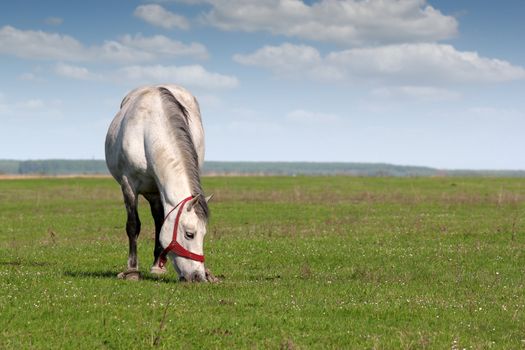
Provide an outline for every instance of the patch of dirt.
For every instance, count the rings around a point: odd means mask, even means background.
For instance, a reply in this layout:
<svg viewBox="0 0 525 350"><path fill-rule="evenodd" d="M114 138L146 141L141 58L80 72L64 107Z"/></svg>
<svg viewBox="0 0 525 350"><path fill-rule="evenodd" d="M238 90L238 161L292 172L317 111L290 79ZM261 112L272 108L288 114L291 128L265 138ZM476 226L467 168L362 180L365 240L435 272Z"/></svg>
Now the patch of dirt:
<svg viewBox="0 0 525 350"><path fill-rule="evenodd" d="M220 336L230 336L233 334L232 331L231 331L227 329L215 328L210 330L209 329L209 334Z"/></svg>
<svg viewBox="0 0 525 350"><path fill-rule="evenodd" d="M224 279L224 276L221 275L217 277L207 268L205 270L206 280L211 283L217 283L222 282L220 281ZM219 277L223 276L222 277L222 278Z"/></svg>
<svg viewBox="0 0 525 350"><path fill-rule="evenodd" d="M280 347L281 350L294 350L298 348L296 344L290 339L286 339L281 342Z"/></svg>

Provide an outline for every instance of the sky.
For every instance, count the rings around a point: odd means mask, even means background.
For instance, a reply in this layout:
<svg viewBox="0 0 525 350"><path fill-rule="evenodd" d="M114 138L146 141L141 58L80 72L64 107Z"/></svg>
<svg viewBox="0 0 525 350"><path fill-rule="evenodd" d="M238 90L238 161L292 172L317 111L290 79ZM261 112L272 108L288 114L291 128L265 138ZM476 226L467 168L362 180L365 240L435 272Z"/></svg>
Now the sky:
<svg viewBox="0 0 525 350"><path fill-rule="evenodd" d="M128 90L147 84L170 83L181 85L193 93L200 103L206 138L206 160L233 161L377 162L451 169L525 169L525 24L523 17L525 2L521 0L490 1L458 0L264 0L64 1L17 0L0 2L0 159L103 159L105 132Z"/></svg>

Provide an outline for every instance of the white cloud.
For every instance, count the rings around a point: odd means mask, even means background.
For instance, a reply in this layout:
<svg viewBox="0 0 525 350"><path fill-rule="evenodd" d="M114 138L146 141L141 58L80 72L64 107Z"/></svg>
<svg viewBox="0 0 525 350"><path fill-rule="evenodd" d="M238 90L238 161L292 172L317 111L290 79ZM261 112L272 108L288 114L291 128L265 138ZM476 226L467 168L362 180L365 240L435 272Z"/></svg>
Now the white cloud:
<svg viewBox="0 0 525 350"><path fill-rule="evenodd" d="M138 34L134 36L125 35L116 41L106 41L100 46L87 47L72 37L65 35L40 31L20 30L10 26L0 27L0 54L8 54L23 58L36 59L59 60L54 69L55 74L72 79L87 80L117 80L114 73L102 74L93 73L86 67L71 64L67 62L112 62L124 64L153 61L164 57L191 56L203 59L208 55L206 47L198 43L184 44L161 35L148 37ZM182 66L172 66L152 65L148 66L132 65L119 69L118 73L126 79L134 81L146 82L157 81L174 81L192 86L200 86L208 88L229 88L236 87L239 83L237 78L208 71L200 65ZM20 75L20 79L30 80L35 79L35 75L31 73Z"/></svg>
<svg viewBox="0 0 525 350"><path fill-rule="evenodd" d="M18 106L19 107L28 110L37 110L43 108L45 105L43 100L41 99L30 99L19 103Z"/></svg>
<svg viewBox="0 0 525 350"><path fill-rule="evenodd" d="M253 140L252 134L258 136L263 132L271 133L274 136L280 133L284 130L282 124L275 121L270 118L262 112L251 108L241 107L231 109L227 114L229 118L229 120L226 125L230 132L245 136L250 135L251 140ZM224 124L219 127L224 131Z"/></svg>
<svg viewBox="0 0 525 350"><path fill-rule="evenodd" d="M455 100L461 97L461 93L447 89L429 86L395 86L391 87L383 87L372 90L372 95L381 98L396 99L405 98L423 101L440 101Z"/></svg>
<svg viewBox="0 0 525 350"><path fill-rule="evenodd" d="M0 54L8 54L27 59L35 59L54 60L74 62L88 62L101 61L121 63L131 63L148 62L167 57L171 58L181 56L193 56L199 58L204 58L208 55L206 49L202 44L194 43L187 45L160 35L146 37L139 34L134 36L126 35L117 41L111 40L105 41L102 45L87 47L71 36L41 31L22 30L9 26L5 26L0 29Z"/></svg>
<svg viewBox="0 0 525 350"><path fill-rule="evenodd" d="M201 109L201 110L208 109L217 109L221 107L223 107L224 104L221 98L215 95L207 94L200 94L199 97L199 102Z"/></svg>
<svg viewBox="0 0 525 350"><path fill-rule="evenodd" d="M58 75L69 78L81 80L96 80L101 78L97 75L90 72L87 68L78 66L71 65L60 63L55 66L55 71Z"/></svg>
<svg viewBox="0 0 525 350"><path fill-rule="evenodd" d="M134 35L136 36L126 35L120 39L121 43L129 47L137 49L142 51L154 53L168 57L185 56L190 56L201 59L204 59L208 57L208 53L206 47L199 43L192 42L191 44L187 45L179 41L174 41L163 35L155 35L150 37L146 37L140 34Z"/></svg>
<svg viewBox="0 0 525 350"><path fill-rule="evenodd" d="M23 73L18 76L18 79L22 80L31 81L38 79L34 73L26 72L27 73Z"/></svg>
<svg viewBox="0 0 525 350"><path fill-rule="evenodd" d="M49 17L45 19L45 23L49 25L56 26L61 25L63 23L63 19L59 17Z"/></svg>
<svg viewBox="0 0 525 350"><path fill-rule="evenodd" d="M246 65L262 67L267 69L280 76L291 77L297 76L300 77L308 77L315 80L326 81L335 81L343 79L344 72L341 71L339 67L325 64L324 59L316 48L310 46L285 43L279 46L265 46L253 53L247 55L237 54L233 56L234 61Z"/></svg>
<svg viewBox="0 0 525 350"><path fill-rule="evenodd" d="M452 83L495 83L521 79L525 79L525 69L520 66L515 66L506 61L482 57L475 52L462 52L449 45L424 43L417 44L402 44L365 48L356 48L347 50L332 52L322 57L317 49L308 46L300 45L284 44L280 46L266 46L250 54L245 55L237 54L232 58L238 63L265 68L280 76L289 76L306 77L319 81L354 81L359 79L393 83L409 86L413 85L424 86Z"/></svg>
<svg viewBox="0 0 525 350"><path fill-rule="evenodd" d="M98 80L116 83L127 82L131 82L134 84L144 84L174 82L181 85L211 89L235 88L240 83L236 77L207 71L205 68L199 65L176 66L152 65L137 65L125 66L114 72L98 73L94 73L90 71L85 67L78 66L62 63L55 65L55 73L61 76L73 79L84 80Z"/></svg>
<svg viewBox="0 0 525 350"><path fill-rule="evenodd" d="M102 46L92 47L88 52L88 61L104 61L122 63L142 62L151 61L159 57L156 53L134 48L117 41L110 40L104 42Z"/></svg>
<svg viewBox="0 0 525 350"><path fill-rule="evenodd" d="M343 119L337 115L325 113L308 111L300 109L289 112L286 116L286 120L297 123L310 125L315 124L331 124L340 122Z"/></svg>
<svg viewBox="0 0 525 350"><path fill-rule="evenodd" d="M159 83L172 82L182 85L197 87L214 89L219 88L235 88L239 83L236 77L210 72L200 65L176 66L151 65L145 66L135 65L125 67L120 69L118 74L126 79L137 82L145 82L150 83L155 82Z"/></svg>
<svg viewBox="0 0 525 350"><path fill-rule="evenodd" d="M86 54L87 49L78 41L70 36L31 30L23 31L10 26L5 26L0 29L0 53L7 54L11 54L21 58L38 59L78 60L82 59Z"/></svg>
<svg viewBox="0 0 525 350"><path fill-rule="evenodd" d="M251 65L258 66L286 74L290 72L298 71L318 65L322 63L322 59L318 50L312 47L304 45L296 45L285 43L280 46L265 46L254 53L250 55L245 55L237 54L232 58L239 63L246 65Z"/></svg>
<svg viewBox="0 0 525 350"><path fill-rule="evenodd" d="M176 14L167 10L161 6L157 4L140 5L135 9L134 14L136 17L140 18L148 23L158 27L169 29L176 27L185 30L189 28L189 22L182 16Z"/></svg>
<svg viewBox="0 0 525 350"><path fill-rule="evenodd" d="M4 94L0 93L0 115L8 111L8 107L5 101Z"/></svg>
<svg viewBox="0 0 525 350"><path fill-rule="evenodd" d="M523 121L525 117L525 112L514 108L510 108L487 106L479 106L473 107L467 109L465 114L469 116L478 121L483 120L497 120L503 122L514 122Z"/></svg>
<svg viewBox="0 0 525 350"><path fill-rule="evenodd" d="M525 68L518 66L514 66L508 62L502 60L482 57L476 52L459 51L450 45L425 43L418 44L403 44L369 48L360 48L330 53L326 58L325 63L341 67L351 76L371 76L384 79L391 78L398 81L416 82L420 81L466 83L501 82L525 78Z"/></svg>
<svg viewBox="0 0 525 350"><path fill-rule="evenodd" d="M23 119L46 118L60 118L62 115L62 101L58 99L50 100L46 100L39 98L31 98L23 100L7 101L6 100L5 96L0 93L0 116L4 116L13 119Z"/></svg>
<svg viewBox="0 0 525 350"><path fill-rule="evenodd" d="M202 16L202 21L224 30L265 31L275 34L311 40L349 45L431 41L446 39L456 35L458 24L455 18L443 14L438 10L427 4L426 0L401 0L397 1L371 0L364 1L356 0L322 0L309 5L300 0L262 0L256 1L234 0L202 0L212 6L211 10Z"/></svg>

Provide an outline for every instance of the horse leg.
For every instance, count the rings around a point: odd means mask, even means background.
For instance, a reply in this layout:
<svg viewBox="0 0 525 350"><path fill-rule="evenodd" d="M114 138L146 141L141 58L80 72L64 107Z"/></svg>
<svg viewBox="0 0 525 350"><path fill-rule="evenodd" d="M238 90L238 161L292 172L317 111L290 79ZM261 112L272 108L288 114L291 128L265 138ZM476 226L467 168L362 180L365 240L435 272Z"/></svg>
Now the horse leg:
<svg viewBox="0 0 525 350"><path fill-rule="evenodd" d="M163 274L167 272L166 267L160 267L158 259L164 247L161 246L159 238L164 219L164 210L162 202L159 193L152 194L150 193L144 196L148 201L150 205L151 213L153 217L155 224L155 240L154 257L154 261L152 266L150 272L154 274Z"/></svg>
<svg viewBox="0 0 525 350"><path fill-rule="evenodd" d="M128 236L129 244L129 253L128 258L127 271L119 274L118 277L128 279L139 279L138 269L137 246L137 240L140 232L141 224L139 218L137 209L138 199L138 195L135 190L131 185L126 177L124 177L121 186L127 213L126 232Z"/></svg>

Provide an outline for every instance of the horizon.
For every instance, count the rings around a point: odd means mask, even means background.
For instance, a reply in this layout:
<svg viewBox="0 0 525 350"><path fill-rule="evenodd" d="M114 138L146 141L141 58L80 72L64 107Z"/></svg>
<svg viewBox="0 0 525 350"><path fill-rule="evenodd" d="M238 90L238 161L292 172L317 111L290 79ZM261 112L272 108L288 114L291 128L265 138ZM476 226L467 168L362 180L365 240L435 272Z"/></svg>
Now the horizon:
<svg viewBox="0 0 525 350"><path fill-rule="evenodd" d="M270 161L272 160L264 161L242 160L210 160L206 159L205 163L209 162L224 163L274 163L281 164L279 163L300 164L345 164L382 165L398 167L419 168L426 168L438 171L466 171L485 172L483 171L492 172L525 172L525 169L515 168L502 168L498 169L476 168L440 168L423 165L387 163L383 162L352 162L330 161ZM16 162L35 161L96 161L105 162L105 159L101 158L43 158L39 159L0 159L0 161L12 161Z"/></svg>
<svg viewBox="0 0 525 350"><path fill-rule="evenodd" d="M168 82L185 86L200 102L206 138L206 161L349 163L387 164L449 170L525 170L525 139L522 135L525 125L525 49L519 40L525 33L525 24L520 16L525 9L524 1L490 2L438 0L370 1L345 0L335 1L264 0L249 4L242 0L227 2L208 0L96 1L81 3L53 0L44 3L33 0L0 3L0 123L0 159L83 159L104 159L104 141L107 129L125 94L139 85Z"/></svg>

